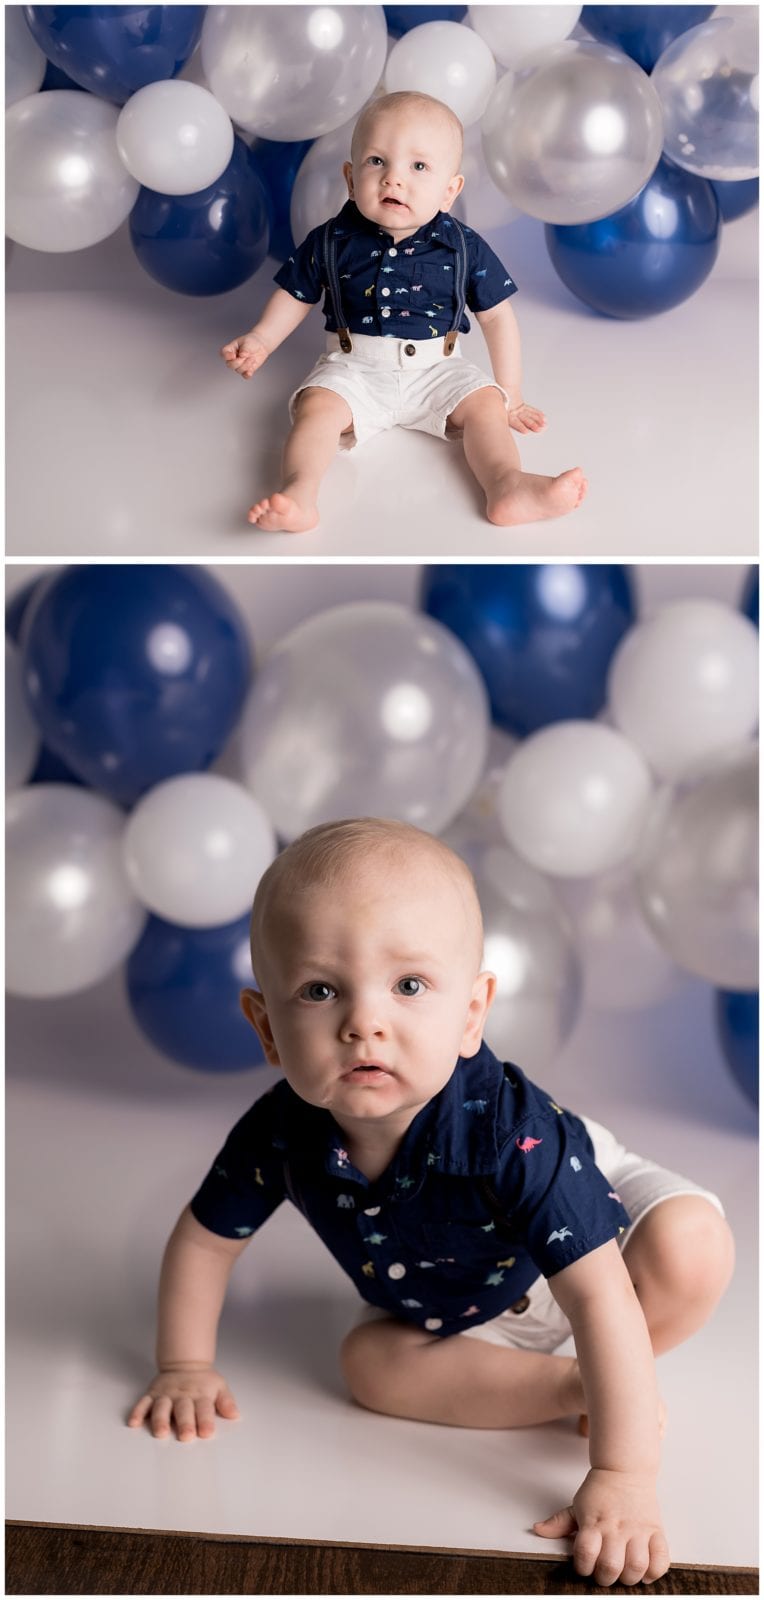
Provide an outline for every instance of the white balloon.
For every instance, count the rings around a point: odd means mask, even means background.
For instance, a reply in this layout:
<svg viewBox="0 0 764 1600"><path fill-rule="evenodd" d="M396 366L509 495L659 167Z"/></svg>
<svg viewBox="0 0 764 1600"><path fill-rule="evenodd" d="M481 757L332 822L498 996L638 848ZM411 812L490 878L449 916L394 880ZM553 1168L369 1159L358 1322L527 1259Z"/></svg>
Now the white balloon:
<svg viewBox="0 0 764 1600"><path fill-rule="evenodd" d="M24 687L23 669L20 654L12 642L6 637L5 648L5 791L17 789L24 785L32 773L38 758L41 742L40 731L30 711Z"/></svg>
<svg viewBox="0 0 764 1600"><path fill-rule="evenodd" d="M116 968L137 942L147 915L130 890L122 858L125 817L116 805L95 793L72 786L51 784L22 789L8 797L6 809L6 925L13 935L6 940L6 982L10 993L30 997L54 997L86 989Z"/></svg>
<svg viewBox="0 0 764 1600"><path fill-rule="evenodd" d="M175 195L197 193L211 184L225 171L233 153L234 133L230 118L210 91L191 82L167 80L148 84L132 95L120 112L116 132L119 153L127 169L139 183L161 193Z"/></svg>
<svg viewBox="0 0 764 1600"><path fill-rule="evenodd" d="M713 180L734 181L749 179L758 174L759 66L757 7L746 5L741 16L715 16L683 33L668 46L654 67L651 79L662 105L665 128L665 153L684 169Z"/></svg>
<svg viewBox="0 0 764 1600"><path fill-rule="evenodd" d="M124 839L124 863L135 895L151 910L167 920L187 927L212 927L235 921L249 909L258 881L277 851L273 828L261 806L242 786L215 774L191 772L160 783L138 802L128 821Z"/></svg>
<svg viewBox="0 0 764 1600"><path fill-rule="evenodd" d="M412 90L427 94L446 104L466 127L482 117L496 82L496 67L491 51L479 35L457 23L446 21L435 21L412 28L397 41L390 53L385 70L385 86L388 92Z"/></svg>
<svg viewBox="0 0 764 1600"><path fill-rule="evenodd" d="M499 812L508 840L520 854L541 870L564 877L588 876L616 865L633 853L645 819L651 791L650 774L641 754L617 731L593 722L569 721L546 727L523 741L506 768L499 795Z"/></svg>
<svg viewBox="0 0 764 1600"><path fill-rule="evenodd" d="M5 5L4 9L5 29L5 99L6 109L20 100L37 92L41 87L47 68L47 58L36 42L27 24L22 5Z"/></svg>
<svg viewBox="0 0 764 1600"><path fill-rule="evenodd" d="M671 781L688 766L747 739L756 728L758 715L758 631L748 618L724 604L707 600L685 600L665 606L656 616L631 628L621 641L613 657L608 676L608 704L616 725L642 751L655 772Z"/></svg>
<svg viewBox="0 0 764 1600"><path fill-rule="evenodd" d="M337 128L360 110L381 78L387 50L387 34L383 8L378 5L231 5L207 7L201 41L202 65L211 90L236 124L267 139L289 141L316 137Z"/></svg>
<svg viewBox="0 0 764 1600"><path fill-rule="evenodd" d="M348 198L348 187L342 171L343 162L350 160L352 132L357 119L354 117L339 128L317 139L306 155L297 172L290 202L290 228L296 244L302 243L310 231L326 222L328 218L337 215Z"/></svg>
<svg viewBox="0 0 764 1600"><path fill-rule="evenodd" d="M127 217L138 196L139 184L126 170L120 158L115 135L120 109L85 92L61 90L40 93L17 102L6 114L6 233L19 244L45 252L66 252L88 247L113 233Z"/></svg>
<svg viewBox="0 0 764 1600"><path fill-rule="evenodd" d="M487 168L483 148L481 124L476 122L466 129L461 170L465 180L464 187L452 207L453 214L479 232L504 227L522 215L508 198L493 182Z"/></svg>
<svg viewBox="0 0 764 1600"><path fill-rule="evenodd" d="M484 39L496 60L506 67L514 67L530 53L570 37L579 20L582 8L575 5L471 5L468 10L468 23Z"/></svg>
<svg viewBox="0 0 764 1600"><path fill-rule="evenodd" d="M364 602L343 605L320 613L300 625L279 642L261 666L247 702L241 727L242 762L247 785L261 802L281 837L289 841L316 823L346 817L377 814L406 821L437 833L454 817L475 788L485 763L489 725L487 693L474 661L454 635L433 620L392 602Z"/></svg>
<svg viewBox="0 0 764 1600"><path fill-rule="evenodd" d="M687 980L686 975L656 940L645 923L637 894L634 876L635 866L631 861L625 866L587 880L566 880L560 883L558 890L574 926L576 946L583 966L585 1002L597 1009L611 1011L640 1010L660 1004L675 995Z"/></svg>

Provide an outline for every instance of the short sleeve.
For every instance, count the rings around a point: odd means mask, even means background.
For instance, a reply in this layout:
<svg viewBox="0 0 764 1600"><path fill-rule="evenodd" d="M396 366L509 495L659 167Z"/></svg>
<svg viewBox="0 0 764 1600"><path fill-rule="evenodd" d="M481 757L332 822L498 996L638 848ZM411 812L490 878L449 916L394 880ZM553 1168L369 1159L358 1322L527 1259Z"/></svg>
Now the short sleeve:
<svg viewBox="0 0 764 1600"><path fill-rule="evenodd" d="M274 276L274 283L299 300L315 304L321 299L324 288L322 229L318 228L311 231L303 242L280 268Z"/></svg>
<svg viewBox="0 0 764 1600"><path fill-rule="evenodd" d="M470 239L469 268L466 300L468 308L475 313L490 309L517 292L517 286L499 258L481 236L473 232Z"/></svg>
<svg viewBox="0 0 764 1600"><path fill-rule="evenodd" d="M275 1089L256 1102L235 1125L205 1178L190 1203L191 1212L204 1227L224 1237L244 1238L254 1233L265 1222L286 1196L283 1151L274 1145Z"/></svg>
<svg viewBox="0 0 764 1600"><path fill-rule="evenodd" d="M607 1178L597 1167L585 1143L565 1114L527 1118L502 1151L502 1170L498 1192L503 1208L540 1272L548 1278L617 1236L629 1225L629 1216Z"/></svg>

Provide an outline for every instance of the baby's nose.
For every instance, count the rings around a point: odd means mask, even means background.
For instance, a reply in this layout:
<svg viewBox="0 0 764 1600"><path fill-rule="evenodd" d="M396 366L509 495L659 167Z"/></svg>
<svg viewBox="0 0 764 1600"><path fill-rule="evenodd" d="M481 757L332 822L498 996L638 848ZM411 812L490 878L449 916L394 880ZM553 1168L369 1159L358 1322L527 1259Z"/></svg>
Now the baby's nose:
<svg viewBox="0 0 764 1600"><path fill-rule="evenodd" d="M363 1040L383 1036L386 1030L381 1009L375 1005L371 998L359 996L348 1004L342 1023L342 1037L347 1040Z"/></svg>

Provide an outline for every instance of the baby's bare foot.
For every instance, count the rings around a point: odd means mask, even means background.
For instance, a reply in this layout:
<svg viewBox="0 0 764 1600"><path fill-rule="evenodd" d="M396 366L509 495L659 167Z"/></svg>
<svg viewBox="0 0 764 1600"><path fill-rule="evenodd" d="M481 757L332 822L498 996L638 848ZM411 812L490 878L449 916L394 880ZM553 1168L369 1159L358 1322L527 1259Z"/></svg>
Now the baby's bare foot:
<svg viewBox="0 0 764 1600"><path fill-rule="evenodd" d="M581 468L575 468L553 477L530 474L511 468L487 498L487 520L498 526L510 526L563 516L574 510L584 498L588 485Z"/></svg>
<svg viewBox="0 0 764 1600"><path fill-rule="evenodd" d="M298 532L308 531L317 526L319 518L317 505L304 505L291 496L281 493L276 493L254 504L247 513L248 521L264 530Z"/></svg>

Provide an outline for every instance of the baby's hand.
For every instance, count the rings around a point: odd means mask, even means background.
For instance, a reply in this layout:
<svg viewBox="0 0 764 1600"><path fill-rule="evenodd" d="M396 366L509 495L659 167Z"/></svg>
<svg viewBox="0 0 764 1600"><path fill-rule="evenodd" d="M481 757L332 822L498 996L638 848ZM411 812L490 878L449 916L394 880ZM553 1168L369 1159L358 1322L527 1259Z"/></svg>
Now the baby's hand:
<svg viewBox="0 0 764 1600"><path fill-rule="evenodd" d="M599 1585L608 1586L620 1580L623 1584L650 1583L664 1575L670 1565L668 1548L657 1502L654 1479L650 1475L632 1474L602 1469L591 1469L570 1506L533 1525L533 1531L544 1537L555 1538L574 1536L572 1556L576 1572L583 1577L593 1576Z"/></svg>
<svg viewBox="0 0 764 1600"><path fill-rule="evenodd" d="M261 367L268 358L270 351L257 335L250 333L237 337L221 348L220 353L227 366L247 379L251 378L257 369Z"/></svg>
<svg viewBox="0 0 764 1600"><path fill-rule="evenodd" d="M543 431L547 424L547 419L541 411L521 401L518 405L510 406L508 413L508 421L510 428L521 433Z"/></svg>
<svg viewBox="0 0 764 1600"><path fill-rule="evenodd" d="M195 1437L207 1438L215 1434L215 1412L232 1421L239 1417L238 1407L222 1376L211 1367L174 1367L160 1372L128 1416L128 1427L138 1427L149 1417L152 1436L156 1438L166 1437L170 1432L170 1424L174 1421L180 1443Z"/></svg>

